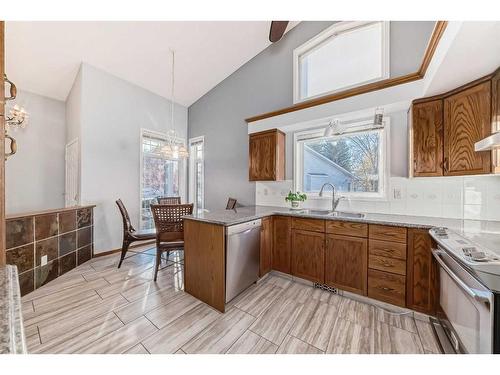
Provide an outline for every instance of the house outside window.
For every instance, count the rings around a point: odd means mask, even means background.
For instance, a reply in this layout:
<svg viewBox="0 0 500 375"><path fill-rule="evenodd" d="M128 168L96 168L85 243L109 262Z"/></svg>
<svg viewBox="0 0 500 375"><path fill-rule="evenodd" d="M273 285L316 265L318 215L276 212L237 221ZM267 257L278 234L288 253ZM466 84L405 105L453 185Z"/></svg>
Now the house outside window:
<svg viewBox="0 0 500 375"><path fill-rule="evenodd" d="M388 156L387 143L389 127L389 119L385 119L383 128L373 129L369 123L355 123L350 125L343 134L327 137L323 137L323 129L303 132L295 134L295 188L312 196L317 196L322 185L328 182L334 185L337 193L355 199L384 199L387 189L388 163Z"/></svg>
<svg viewBox="0 0 500 375"><path fill-rule="evenodd" d="M390 37L389 28L390 23L386 21L372 22L359 22L338 22L294 50L293 58L294 82L294 99L295 103L336 92L389 78L390 61L389 46Z"/></svg>

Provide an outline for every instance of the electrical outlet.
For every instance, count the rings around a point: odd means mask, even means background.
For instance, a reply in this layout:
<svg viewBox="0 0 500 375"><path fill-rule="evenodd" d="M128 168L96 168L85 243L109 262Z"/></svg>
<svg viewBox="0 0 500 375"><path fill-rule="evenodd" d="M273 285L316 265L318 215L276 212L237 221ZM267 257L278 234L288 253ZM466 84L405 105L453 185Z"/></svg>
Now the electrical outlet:
<svg viewBox="0 0 500 375"><path fill-rule="evenodd" d="M41 257L41 266L42 266L46 265L48 260L47 255L45 255Z"/></svg>
<svg viewBox="0 0 500 375"><path fill-rule="evenodd" d="M400 200L401 198L401 189L399 188L394 188L393 191L393 198L396 200Z"/></svg>

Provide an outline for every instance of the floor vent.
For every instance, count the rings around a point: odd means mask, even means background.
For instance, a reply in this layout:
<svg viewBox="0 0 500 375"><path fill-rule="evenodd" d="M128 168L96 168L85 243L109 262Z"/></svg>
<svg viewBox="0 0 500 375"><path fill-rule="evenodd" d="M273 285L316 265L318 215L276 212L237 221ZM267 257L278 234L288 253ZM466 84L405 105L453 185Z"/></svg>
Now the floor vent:
<svg viewBox="0 0 500 375"><path fill-rule="evenodd" d="M331 287L325 284L315 283L314 282L314 287L320 289L327 291L334 294L339 294L338 289L333 287Z"/></svg>

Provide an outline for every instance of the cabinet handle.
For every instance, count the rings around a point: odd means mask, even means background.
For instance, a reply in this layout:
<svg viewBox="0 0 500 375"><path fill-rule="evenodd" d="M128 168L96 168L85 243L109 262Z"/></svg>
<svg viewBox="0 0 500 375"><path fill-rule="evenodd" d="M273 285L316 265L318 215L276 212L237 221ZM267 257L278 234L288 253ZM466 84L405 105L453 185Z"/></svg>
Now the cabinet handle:
<svg viewBox="0 0 500 375"><path fill-rule="evenodd" d="M10 91L9 89L10 95L10 97L5 97L5 101L13 100L16 98L17 94L17 89L14 83L9 80L6 75L5 73L4 76L4 81L10 85Z"/></svg>
<svg viewBox="0 0 500 375"><path fill-rule="evenodd" d="M379 287L377 288L385 291L391 291L395 290L393 288L385 287Z"/></svg>
<svg viewBox="0 0 500 375"><path fill-rule="evenodd" d="M449 170L449 161L447 157L446 156L443 162L443 168L445 172L448 172Z"/></svg>

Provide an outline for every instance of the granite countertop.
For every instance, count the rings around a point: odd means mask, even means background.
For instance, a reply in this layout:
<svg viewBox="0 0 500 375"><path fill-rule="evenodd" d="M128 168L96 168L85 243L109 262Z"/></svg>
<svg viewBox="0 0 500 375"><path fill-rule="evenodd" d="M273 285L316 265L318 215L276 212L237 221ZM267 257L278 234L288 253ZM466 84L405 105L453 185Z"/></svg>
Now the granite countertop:
<svg viewBox="0 0 500 375"><path fill-rule="evenodd" d="M0 266L0 354L26 354L27 350L25 341L21 311L21 301L17 270L15 266L8 265L6 266Z"/></svg>

